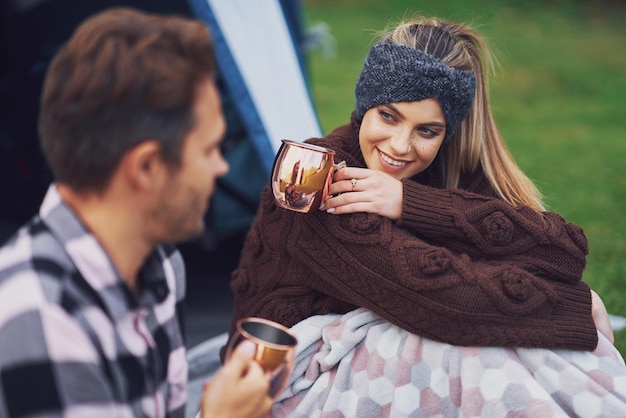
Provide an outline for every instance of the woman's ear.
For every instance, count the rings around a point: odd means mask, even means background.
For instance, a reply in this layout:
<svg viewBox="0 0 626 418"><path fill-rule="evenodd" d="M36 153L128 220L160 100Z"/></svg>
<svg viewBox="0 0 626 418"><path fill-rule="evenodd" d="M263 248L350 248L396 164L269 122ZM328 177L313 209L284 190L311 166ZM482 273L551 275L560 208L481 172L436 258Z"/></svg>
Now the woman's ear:
<svg viewBox="0 0 626 418"><path fill-rule="evenodd" d="M161 148L159 143L154 140L146 140L138 144L125 154L120 164L123 174L131 187L137 190L151 190L160 185L167 175L167 165L161 156Z"/></svg>

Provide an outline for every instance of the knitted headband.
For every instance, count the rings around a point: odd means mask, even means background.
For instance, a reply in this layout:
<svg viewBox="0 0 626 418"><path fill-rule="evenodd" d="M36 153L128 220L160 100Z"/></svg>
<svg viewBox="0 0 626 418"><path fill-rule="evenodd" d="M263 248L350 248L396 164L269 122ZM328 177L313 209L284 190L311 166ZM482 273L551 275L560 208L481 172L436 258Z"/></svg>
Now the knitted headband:
<svg viewBox="0 0 626 418"><path fill-rule="evenodd" d="M446 121L446 133L444 141L452 136L468 113L473 102L476 88L476 77L469 71L452 68L425 52L402 45L386 43L376 45L370 49L355 88L356 102L356 119L361 121L366 111L371 108L382 104L418 101L430 98L438 99Z"/></svg>

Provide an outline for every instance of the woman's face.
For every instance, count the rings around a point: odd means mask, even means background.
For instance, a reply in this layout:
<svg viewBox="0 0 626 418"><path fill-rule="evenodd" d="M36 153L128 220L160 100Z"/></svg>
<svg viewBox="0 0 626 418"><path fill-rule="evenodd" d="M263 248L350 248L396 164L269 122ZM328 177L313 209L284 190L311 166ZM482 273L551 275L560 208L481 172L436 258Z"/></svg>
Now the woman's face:
<svg viewBox="0 0 626 418"><path fill-rule="evenodd" d="M363 117L359 133L359 141L361 150L368 168L385 172L399 180L411 177L425 170L432 162L436 156L443 141L446 133L445 120L441 107L437 99L431 98L419 101L396 103L377 106L368 110Z"/></svg>

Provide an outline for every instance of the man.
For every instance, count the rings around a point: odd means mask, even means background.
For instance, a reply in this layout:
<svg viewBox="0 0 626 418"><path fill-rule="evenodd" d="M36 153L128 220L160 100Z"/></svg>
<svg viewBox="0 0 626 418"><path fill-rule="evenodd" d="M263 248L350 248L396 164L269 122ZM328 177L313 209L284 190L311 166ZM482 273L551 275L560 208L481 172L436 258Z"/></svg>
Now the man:
<svg viewBox="0 0 626 418"><path fill-rule="evenodd" d="M55 178L37 215L0 250L0 417L43 416L86 417L179 417L185 414L187 370L186 355L176 308L184 296L184 267L181 256L169 243L188 239L203 231L203 218L217 178L229 171L218 145L226 127L213 77L216 69L210 35L201 23L174 17L159 17L127 9L111 9L86 20L58 53L48 71L43 88L39 126L42 147ZM204 392L202 416L266 416L272 403L267 394L269 384L260 367L241 349L222 369Z"/></svg>

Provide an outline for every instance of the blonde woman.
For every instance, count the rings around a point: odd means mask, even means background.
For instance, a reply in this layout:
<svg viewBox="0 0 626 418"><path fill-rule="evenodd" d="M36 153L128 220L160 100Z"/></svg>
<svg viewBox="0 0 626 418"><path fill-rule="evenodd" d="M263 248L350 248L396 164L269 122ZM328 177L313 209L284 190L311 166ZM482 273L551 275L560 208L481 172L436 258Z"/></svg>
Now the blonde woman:
<svg viewBox="0 0 626 418"><path fill-rule="evenodd" d="M496 126L489 107L485 72L490 68L491 57L483 38L468 26L427 18L398 25L370 49L355 88L356 104L350 123L311 143L333 149L337 161L346 160L347 167L336 172L328 199L317 213L301 214L276 207L268 187L262 194L261 205L231 283L237 297L234 321L245 316L261 316L291 326L301 343L291 383L274 408L275 415L311 416L325 413L345 416L464 415L504 414L508 411L586 413L571 399L592 397L606 415L625 411L626 388L613 384L614 376L625 376L623 359L611 344L611 329L598 323L606 335L599 334L592 315L592 290L581 280L588 248L583 229L544 209L539 192L510 156ZM550 380L565 370L570 378Z"/></svg>

